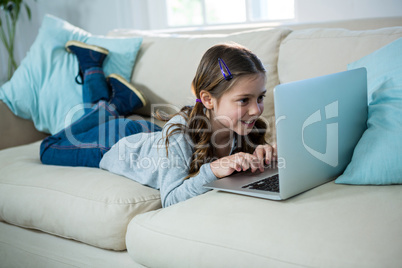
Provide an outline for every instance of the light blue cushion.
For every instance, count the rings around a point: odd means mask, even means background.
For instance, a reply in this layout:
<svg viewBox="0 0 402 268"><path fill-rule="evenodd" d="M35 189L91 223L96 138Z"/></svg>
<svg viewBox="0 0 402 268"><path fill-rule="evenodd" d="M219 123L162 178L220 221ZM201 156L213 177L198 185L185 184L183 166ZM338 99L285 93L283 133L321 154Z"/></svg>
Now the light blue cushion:
<svg viewBox="0 0 402 268"><path fill-rule="evenodd" d="M130 80L137 54L142 42L142 38L112 38L101 36L93 36L89 33L62 20L50 15L45 15L38 36L25 57L9 82L5 83L0 89L0 98L16 115L26 119L31 119L38 130L52 134L56 133L78 118L83 115L82 102L82 86L75 83L74 79L78 72L78 62L75 55L67 52L64 47L66 42L70 40L76 40L104 47L109 50L109 54L105 61L103 66L106 75L113 73L121 74L125 79Z"/></svg>
<svg viewBox="0 0 402 268"><path fill-rule="evenodd" d="M368 99L369 103L368 118L368 128L364 133L361 139L356 146L351 162L348 166L343 175L336 179L336 183L365 185L368 184L375 185L398 184L402 184L402 38L395 41L367 56L355 62L348 65L348 69L353 69L366 66L368 74Z"/></svg>

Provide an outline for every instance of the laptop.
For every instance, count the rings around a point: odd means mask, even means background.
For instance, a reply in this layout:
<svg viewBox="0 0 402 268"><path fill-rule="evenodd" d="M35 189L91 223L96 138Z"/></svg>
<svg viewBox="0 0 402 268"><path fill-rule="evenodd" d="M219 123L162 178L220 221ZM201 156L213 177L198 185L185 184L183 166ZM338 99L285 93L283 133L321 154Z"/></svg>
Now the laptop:
<svg viewBox="0 0 402 268"><path fill-rule="evenodd" d="M367 127L367 116L368 112L367 97L367 73L365 68L351 70L289 83L281 84L275 87L274 93L277 145L277 163L265 168L263 172L257 171L253 174L249 171L240 172L204 185L206 188L263 198L277 200L284 200L330 181L334 179L343 172L351 160L354 149Z"/></svg>

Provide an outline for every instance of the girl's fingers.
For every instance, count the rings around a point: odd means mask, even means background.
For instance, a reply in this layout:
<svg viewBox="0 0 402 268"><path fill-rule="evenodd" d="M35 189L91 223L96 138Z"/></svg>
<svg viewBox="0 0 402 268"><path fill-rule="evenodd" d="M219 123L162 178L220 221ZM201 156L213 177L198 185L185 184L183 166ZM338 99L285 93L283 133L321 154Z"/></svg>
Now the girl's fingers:
<svg viewBox="0 0 402 268"><path fill-rule="evenodd" d="M242 170L245 171L249 169L250 167L250 165L247 154L243 154L245 155L242 155L240 162L241 162Z"/></svg>
<svg viewBox="0 0 402 268"><path fill-rule="evenodd" d="M264 157L265 153L263 148L261 147L257 147L255 151L254 150L254 155L258 158L259 166L259 170L262 171L264 170Z"/></svg>
<svg viewBox="0 0 402 268"><path fill-rule="evenodd" d="M233 167L236 167L236 170L239 171L245 171L249 169L251 169L253 173L254 172L258 166L258 162L257 164L258 159L256 156L246 153L240 153L233 155L231 158Z"/></svg>
<svg viewBox="0 0 402 268"><path fill-rule="evenodd" d="M243 170L251 169L252 172L254 172L258 169L259 169L261 165L260 166L260 161L258 157L254 155L248 154L246 154L243 162L244 166L243 165Z"/></svg>
<svg viewBox="0 0 402 268"><path fill-rule="evenodd" d="M272 152L273 154L273 148L270 146L266 146L265 149L265 162L267 165L270 164L273 158Z"/></svg>
<svg viewBox="0 0 402 268"><path fill-rule="evenodd" d="M268 144L264 144L266 145L258 145L254 153L260 160L262 165L265 163L268 166L273 159L273 152L274 150L272 146Z"/></svg>
<svg viewBox="0 0 402 268"><path fill-rule="evenodd" d="M215 161L211 163L211 168L213 172L216 176L220 178L231 174L235 171L245 171L251 168L251 172L255 172L257 170L264 171L264 162L268 165L273 161L277 161L277 154L276 145L271 146L267 144L265 145L258 145L253 154L245 153L241 152L230 156L224 157Z"/></svg>
<svg viewBox="0 0 402 268"><path fill-rule="evenodd" d="M272 157L274 161L277 161L277 145L275 144L273 145L272 146L272 150L273 148L272 153Z"/></svg>

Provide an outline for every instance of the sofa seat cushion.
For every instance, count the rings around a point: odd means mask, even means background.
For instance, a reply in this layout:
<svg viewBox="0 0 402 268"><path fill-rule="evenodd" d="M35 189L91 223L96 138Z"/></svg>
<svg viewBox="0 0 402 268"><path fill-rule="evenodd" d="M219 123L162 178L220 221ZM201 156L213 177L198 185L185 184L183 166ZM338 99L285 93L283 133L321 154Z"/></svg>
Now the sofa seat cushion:
<svg viewBox="0 0 402 268"><path fill-rule="evenodd" d="M0 220L23 227L36 229L59 236L76 240L105 249L122 250L126 249L125 238L127 225L134 216L141 213L160 208L161 206L159 191L146 187L126 178L96 168L76 167L69 167L42 165L39 159L39 149L40 141L32 144L6 149L0 151Z"/></svg>
<svg viewBox="0 0 402 268"><path fill-rule="evenodd" d="M178 112L185 105L195 105L195 98L191 90L191 84L202 56L211 47L216 44L234 42L238 43L248 48L259 57L267 70L266 97L264 102L265 106L263 117L269 126L270 136L271 141L275 139L274 121L273 89L279 82L277 72L277 64L280 42L291 32L287 28L263 28L261 29L225 34L185 35L177 34L157 33L149 31L116 30L108 34L112 37L131 37L135 36L143 38L143 42L137 58L136 67L133 72L132 83L148 97L149 104L136 112L141 114L149 115L156 110L160 110L170 113Z"/></svg>
<svg viewBox="0 0 402 268"><path fill-rule="evenodd" d="M353 186L337 185L333 181L285 201L273 201L214 191L208 193L164 209L143 214L134 218L129 225L126 238L128 252L137 262L147 267L327 267L331 266L342 267L396 267L401 265L402 238L402 186Z"/></svg>
<svg viewBox="0 0 402 268"><path fill-rule="evenodd" d="M281 44L278 62L278 74L280 83L286 83L347 70L347 65L402 37L402 26L400 27L394 27L362 31L354 31L338 28L317 28L294 31L285 38Z"/></svg>

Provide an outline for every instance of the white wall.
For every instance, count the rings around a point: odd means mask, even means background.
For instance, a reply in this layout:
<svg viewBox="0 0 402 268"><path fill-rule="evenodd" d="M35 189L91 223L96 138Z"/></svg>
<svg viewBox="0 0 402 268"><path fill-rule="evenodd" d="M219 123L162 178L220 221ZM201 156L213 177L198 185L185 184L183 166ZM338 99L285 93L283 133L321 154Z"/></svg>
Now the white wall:
<svg viewBox="0 0 402 268"><path fill-rule="evenodd" d="M103 35L112 29L119 28L153 29L158 27L158 22L163 14L163 0L54 0L24 0L32 8L32 20L28 21L25 10L22 10L20 21L17 26L16 43L15 51L18 64L26 53L36 37L44 15L48 13L64 19L77 26L82 28L87 31L97 35ZM375 17L383 17L402 16L402 0L295 0L296 14L296 22L313 22L335 20L340 20ZM0 81L6 77L7 73L7 59L4 47L0 43Z"/></svg>
<svg viewBox="0 0 402 268"><path fill-rule="evenodd" d="M402 0L295 0L296 21L301 22L315 22L333 20L341 20L367 18L402 16Z"/></svg>

